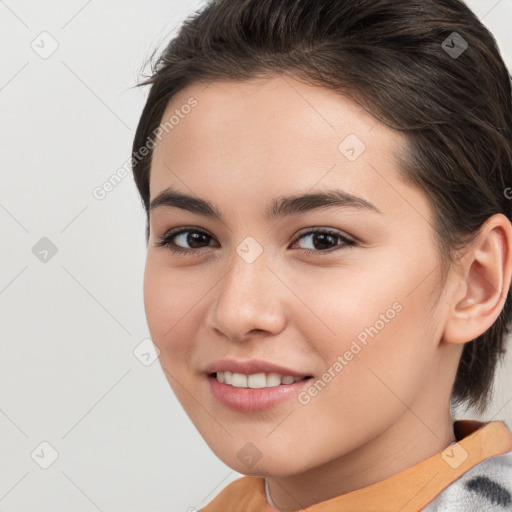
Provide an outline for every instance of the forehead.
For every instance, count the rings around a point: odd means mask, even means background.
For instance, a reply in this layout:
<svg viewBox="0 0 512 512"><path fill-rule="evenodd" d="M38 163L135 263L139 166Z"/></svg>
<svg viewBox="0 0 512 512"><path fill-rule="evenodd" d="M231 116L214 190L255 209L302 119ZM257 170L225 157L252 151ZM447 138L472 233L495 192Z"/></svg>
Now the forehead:
<svg viewBox="0 0 512 512"><path fill-rule="evenodd" d="M390 179L396 179L397 160L394 155L406 145L403 135L387 127L351 100L331 90L285 77L273 77L240 82L222 81L194 84L182 90L171 99L161 120L162 127L167 122L168 126L155 146L152 162L150 185L151 198L168 186L200 196L210 196L214 191L241 198L256 198L269 195L276 196L283 192L290 193L336 185L358 195L372 195L371 191L377 187L383 192L383 173Z"/></svg>

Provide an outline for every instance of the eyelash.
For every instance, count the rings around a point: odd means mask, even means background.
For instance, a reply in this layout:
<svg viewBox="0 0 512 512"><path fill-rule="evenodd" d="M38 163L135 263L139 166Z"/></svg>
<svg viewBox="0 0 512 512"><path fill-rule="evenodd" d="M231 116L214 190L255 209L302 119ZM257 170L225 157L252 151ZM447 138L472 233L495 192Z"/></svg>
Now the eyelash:
<svg viewBox="0 0 512 512"><path fill-rule="evenodd" d="M162 236L156 244L159 247L165 247L174 253L185 254L197 254L205 248L185 249L178 246L172 243L172 239L181 234L188 232L197 232L211 238L209 234L197 228L180 228L177 230L171 231ZM357 242L344 236L337 232L329 229L319 228L301 234L294 242L294 243L306 236L319 233L331 235L337 237L344 243L331 249L323 250L301 249L296 250L303 254L310 255L312 253L316 253L321 255L330 254L346 247L356 246Z"/></svg>

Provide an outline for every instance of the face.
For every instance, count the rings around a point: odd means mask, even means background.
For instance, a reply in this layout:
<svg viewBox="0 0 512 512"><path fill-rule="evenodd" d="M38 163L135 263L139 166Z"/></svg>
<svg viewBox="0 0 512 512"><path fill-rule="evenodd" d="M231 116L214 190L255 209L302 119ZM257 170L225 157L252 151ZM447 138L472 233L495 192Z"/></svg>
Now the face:
<svg viewBox="0 0 512 512"><path fill-rule="evenodd" d="M160 198L150 212L150 231L144 280L145 311L152 340L160 351L160 362L171 387L193 423L217 456L241 474L253 475L285 475L311 469L357 450L398 424L408 410L427 420L439 401L448 399L441 365L443 305L439 283L439 257L434 245L432 213L425 193L406 184L399 176L396 155L405 148L405 140L348 99L326 89L281 76L239 83L217 82L191 85L172 98L162 119L162 124L175 114L172 129L167 130L155 146L150 177L150 201ZM169 190L209 202L212 208L193 208L184 200L160 195ZM281 376L309 377L289 384ZM216 380L212 373L229 382L229 368L235 372L230 384ZM264 388L238 388L247 385L269 385ZM287 199L312 194L311 199Z"/></svg>

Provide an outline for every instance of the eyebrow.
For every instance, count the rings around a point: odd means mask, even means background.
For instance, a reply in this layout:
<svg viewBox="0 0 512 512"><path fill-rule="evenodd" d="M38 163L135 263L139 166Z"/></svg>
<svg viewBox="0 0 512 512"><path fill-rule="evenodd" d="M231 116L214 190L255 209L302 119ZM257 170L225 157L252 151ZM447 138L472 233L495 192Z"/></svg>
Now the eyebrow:
<svg viewBox="0 0 512 512"><path fill-rule="evenodd" d="M273 200L265 211L265 216L270 219L280 218L287 216L306 213L311 211L328 207L349 207L383 214L380 210L373 204L364 199L338 189L333 189L322 192L301 194L285 197L281 196ZM221 210L207 200L181 193L170 188L166 188L153 199L150 204L150 211L160 207L175 207L214 219L223 220Z"/></svg>

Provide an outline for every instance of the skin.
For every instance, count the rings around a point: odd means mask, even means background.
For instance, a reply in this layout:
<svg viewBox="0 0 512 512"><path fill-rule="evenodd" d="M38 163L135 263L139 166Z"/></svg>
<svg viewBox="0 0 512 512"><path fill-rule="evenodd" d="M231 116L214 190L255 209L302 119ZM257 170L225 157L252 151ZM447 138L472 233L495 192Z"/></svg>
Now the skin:
<svg viewBox="0 0 512 512"><path fill-rule="evenodd" d="M150 200L167 187L208 200L224 213L224 222L172 207L159 207L150 212L150 233L144 279L144 302L150 334L161 352L159 360L171 387L190 418L215 454L238 473L266 477L272 501L282 511L296 510L377 483L443 450L455 440L448 402L463 344L484 332L498 317L511 281L511 225L503 215L491 216L480 235L442 282L440 260L434 241L432 213L427 195L400 179L396 155L405 150L405 136L387 127L350 100L324 88L282 76L238 83L225 81L190 85L171 99L163 120L192 96L199 102L154 148L150 181ZM262 412L237 412L224 407L211 395L203 369L206 364L224 357L270 360L320 378L365 328L371 326L398 300L403 309L305 406L294 399ZM330 207L271 221L262 214L271 200L280 196L321 191L337 187L373 203L382 214L352 207ZM198 247L196 255L181 255L156 245L159 237L179 226L192 226L209 234L193 247L183 235L173 241L182 248ZM310 228L329 228L358 242L349 247L335 237L324 247L311 235L298 238ZM367 146L357 159L350 162L337 147L352 132ZM249 235L263 247L263 253L251 264L238 255L235 248ZM249 441L262 453L258 462L249 468L236 454ZM298 253L299 248L311 250L309 254Z"/></svg>

